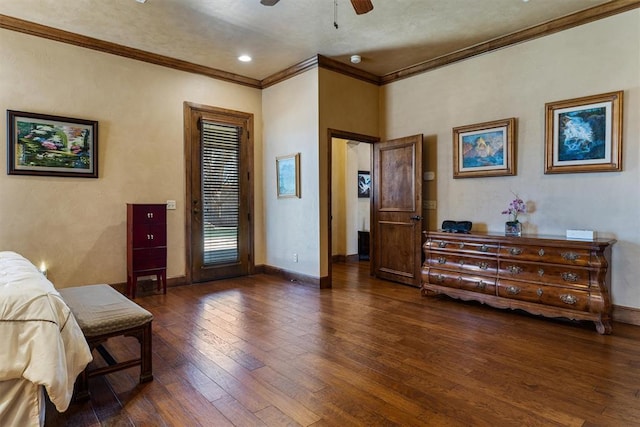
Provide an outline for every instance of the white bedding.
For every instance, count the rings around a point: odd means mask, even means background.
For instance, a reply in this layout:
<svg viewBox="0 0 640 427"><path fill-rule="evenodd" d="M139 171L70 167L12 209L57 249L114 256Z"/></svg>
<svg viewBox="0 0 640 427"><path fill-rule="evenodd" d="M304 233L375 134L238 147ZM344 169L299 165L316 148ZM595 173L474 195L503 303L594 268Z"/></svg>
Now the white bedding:
<svg viewBox="0 0 640 427"><path fill-rule="evenodd" d="M80 328L68 307L52 284L38 270L31 262L15 252L0 252L0 425L42 425L41 411L43 407L42 385L58 411L62 412L67 409L72 396L75 379L93 358Z"/></svg>

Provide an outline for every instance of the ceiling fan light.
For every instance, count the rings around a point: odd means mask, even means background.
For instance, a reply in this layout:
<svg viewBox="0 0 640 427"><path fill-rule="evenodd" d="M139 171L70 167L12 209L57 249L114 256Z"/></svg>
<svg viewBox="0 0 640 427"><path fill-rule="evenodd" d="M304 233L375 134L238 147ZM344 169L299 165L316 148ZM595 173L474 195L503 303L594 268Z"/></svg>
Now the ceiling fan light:
<svg viewBox="0 0 640 427"><path fill-rule="evenodd" d="M362 58L361 57L360 55L352 55L350 58L351 63L355 64L359 64L360 63Z"/></svg>
<svg viewBox="0 0 640 427"><path fill-rule="evenodd" d="M252 61L252 57L248 55L244 54L246 55L240 55L238 58L239 61L244 62L250 62Z"/></svg>

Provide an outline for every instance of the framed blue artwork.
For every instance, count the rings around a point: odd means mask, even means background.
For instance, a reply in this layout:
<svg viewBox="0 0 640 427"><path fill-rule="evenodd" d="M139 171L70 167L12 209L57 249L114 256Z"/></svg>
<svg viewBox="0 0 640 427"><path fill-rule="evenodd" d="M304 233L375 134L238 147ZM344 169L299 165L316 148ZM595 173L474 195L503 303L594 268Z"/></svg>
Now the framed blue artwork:
<svg viewBox="0 0 640 427"><path fill-rule="evenodd" d="M602 94L550 103L546 103L545 168L545 174L556 173L597 172L622 171L622 109L623 91Z"/></svg>
<svg viewBox="0 0 640 427"><path fill-rule="evenodd" d="M516 118L510 118L453 128L453 150L454 156L453 163L453 178L462 178L507 176L516 174L515 159L515 134Z"/></svg>

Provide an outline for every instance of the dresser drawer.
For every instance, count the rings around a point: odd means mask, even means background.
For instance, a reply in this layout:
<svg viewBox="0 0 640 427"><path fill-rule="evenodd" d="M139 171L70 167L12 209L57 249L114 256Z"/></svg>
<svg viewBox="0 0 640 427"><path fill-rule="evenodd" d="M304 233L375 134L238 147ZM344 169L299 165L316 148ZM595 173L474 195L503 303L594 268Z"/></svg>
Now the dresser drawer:
<svg viewBox="0 0 640 427"><path fill-rule="evenodd" d="M157 247L159 248L137 249L133 249L132 269L136 272L147 270L154 270L166 268L167 251L167 247Z"/></svg>
<svg viewBox="0 0 640 427"><path fill-rule="evenodd" d="M133 223L137 225L144 224L166 224L166 205L160 204L150 204L148 205L131 205L133 219Z"/></svg>
<svg viewBox="0 0 640 427"><path fill-rule="evenodd" d="M428 279L429 283L437 285L466 290L470 291L495 295L496 293L495 279L492 277L487 277L465 274L458 274L452 271L433 269L429 269Z"/></svg>
<svg viewBox="0 0 640 427"><path fill-rule="evenodd" d="M588 288L590 281L590 270L583 268L578 268L567 266L547 264L529 263L501 259L499 262L499 276L509 279L513 279L564 285L574 287L581 287Z"/></svg>
<svg viewBox="0 0 640 427"><path fill-rule="evenodd" d="M428 263L431 267L456 270L463 270L469 272L485 273L495 275L497 271L498 261L494 258L479 258L470 256L466 256L463 254L431 253Z"/></svg>
<svg viewBox="0 0 640 427"><path fill-rule="evenodd" d="M525 245L511 244L503 244L498 251L501 258L510 258L529 261L572 265L579 266L589 266L591 259L591 252L587 249L560 248L548 246Z"/></svg>
<svg viewBox="0 0 640 427"><path fill-rule="evenodd" d="M501 297L526 301L583 311L589 311L590 295L588 291L559 287L505 280L498 280L497 294Z"/></svg>
<svg viewBox="0 0 640 427"><path fill-rule="evenodd" d="M165 224L152 224L148 225L146 224L137 227L132 231L133 245L134 248L154 247L161 246L166 246L167 239L166 238L166 228Z"/></svg>
<svg viewBox="0 0 640 427"><path fill-rule="evenodd" d="M461 240L447 239L431 239L426 242L426 244L432 251L455 252L461 252L482 255L496 256L498 249L498 245L479 242Z"/></svg>

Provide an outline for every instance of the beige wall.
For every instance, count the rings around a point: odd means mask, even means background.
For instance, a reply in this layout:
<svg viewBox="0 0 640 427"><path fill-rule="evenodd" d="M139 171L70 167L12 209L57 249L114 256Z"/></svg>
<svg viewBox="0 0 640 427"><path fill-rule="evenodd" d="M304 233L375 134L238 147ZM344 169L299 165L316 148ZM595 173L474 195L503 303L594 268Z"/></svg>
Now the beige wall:
<svg viewBox="0 0 640 427"><path fill-rule="evenodd" d="M383 88L384 135L391 138L423 132L429 144L438 144L428 150L436 154L438 223L445 219L473 220L475 229L504 232L505 216L500 214L516 192L534 207L534 211L525 217L525 232L561 235L571 228L596 230L599 235L618 239L613 251L612 282L612 298L615 305L640 308L640 228L636 225L640 214L640 169L640 9L632 11L471 59L388 85ZM623 172L550 175L544 175L544 103L624 89ZM452 127L500 119L517 117L517 176L452 180Z"/></svg>
<svg viewBox="0 0 640 427"><path fill-rule="evenodd" d="M168 277L179 277L185 274L184 252L185 192L183 141L183 102L187 101L255 114L255 136L256 176L262 177L262 142L261 91L98 52L0 29L0 111L9 109L88 119L99 121L99 179L59 178L0 174L0 250L12 250L20 253L35 263L46 262L49 268L49 278L59 287L97 283L121 283L126 281L126 203L164 202L169 199L177 200L178 210L168 212ZM259 221L256 227L256 263L264 261L264 235ZM263 218L262 188L258 177L256 188L256 218ZM6 120L0 120L0 134L6 135ZM6 165L6 149L0 151L0 164Z"/></svg>
<svg viewBox="0 0 640 427"><path fill-rule="evenodd" d="M319 260L318 256L320 232L318 198L318 70L314 69L263 90L264 143L263 188L265 212L264 225L266 232L266 265L314 277L319 277ZM275 157L300 153L301 198L277 198ZM293 253L298 254L298 263L294 262Z"/></svg>

